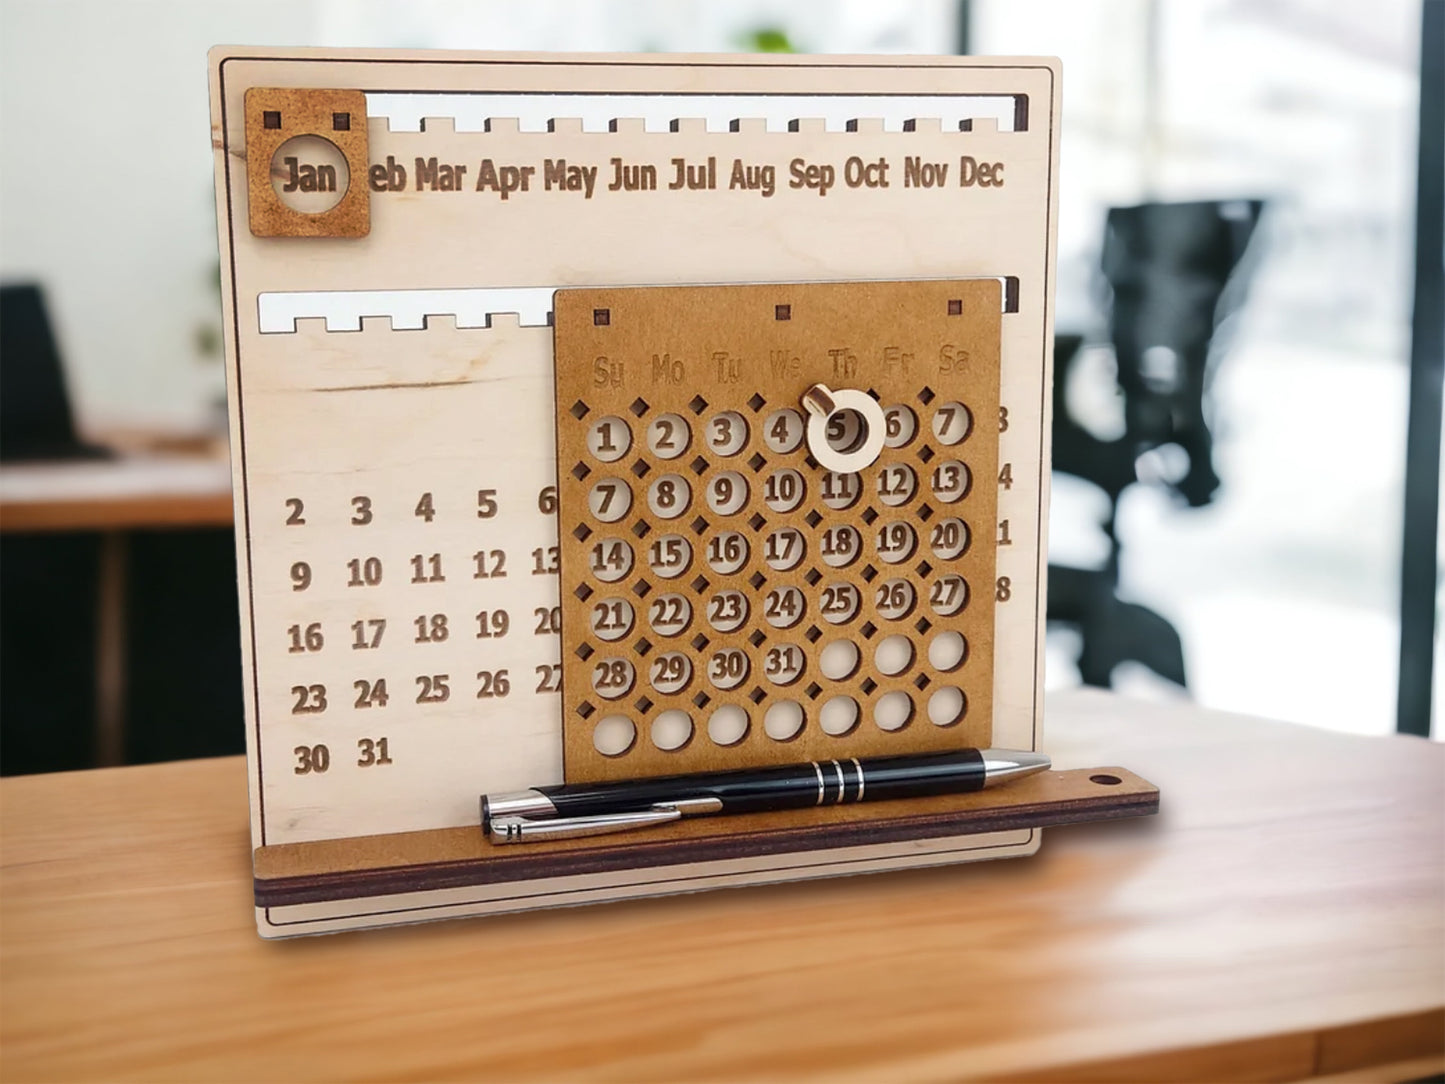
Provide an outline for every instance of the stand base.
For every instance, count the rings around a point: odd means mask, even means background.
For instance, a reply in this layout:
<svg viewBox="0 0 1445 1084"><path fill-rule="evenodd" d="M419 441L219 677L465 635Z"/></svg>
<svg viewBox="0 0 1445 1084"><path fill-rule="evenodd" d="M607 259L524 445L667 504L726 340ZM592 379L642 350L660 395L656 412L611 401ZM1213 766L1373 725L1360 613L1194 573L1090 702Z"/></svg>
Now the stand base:
<svg viewBox="0 0 1445 1084"><path fill-rule="evenodd" d="M1124 769L1111 767L1042 773L1003 787L968 794L747 815L694 818L656 829L584 838L499 846L489 842L478 826L260 847L254 851L255 897L258 909L421 892L656 869L665 867L872 846L1150 815L1158 811L1159 793L1156 786ZM778 880L790 879L781 867Z"/></svg>

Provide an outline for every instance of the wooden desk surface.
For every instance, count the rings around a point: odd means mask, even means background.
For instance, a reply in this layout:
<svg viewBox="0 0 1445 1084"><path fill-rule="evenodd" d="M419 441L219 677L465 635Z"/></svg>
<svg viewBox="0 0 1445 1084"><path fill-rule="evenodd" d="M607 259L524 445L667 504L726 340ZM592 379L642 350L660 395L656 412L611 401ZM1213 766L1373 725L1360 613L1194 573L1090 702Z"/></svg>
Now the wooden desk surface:
<svg viewBox="0 0 1445 1084"><path fill-rule="evenodd" d="M12 779L0 784L0 1074L6 1079L697 1079L796 1076L848 1079L1291 1080L1315 1076L1420 1077L1445 1063L1445 746L1408 738L1359 738L1180 707L1143 706L1096 693L1070 693L1050 701L1048 743L1061 767L1121 762L1161 785L1164 811L1155 820L1049 830L1036 858L273 943L259 941L252 924L244 765L233 759Z"/></svg>
<svg viewBox="0 0 1445 1084"><path fill-rule="evenodd" d="M107 459L4 464L0 469L0 532L230 526L233 521L230 468L225 456L142 454Z"/></svg>

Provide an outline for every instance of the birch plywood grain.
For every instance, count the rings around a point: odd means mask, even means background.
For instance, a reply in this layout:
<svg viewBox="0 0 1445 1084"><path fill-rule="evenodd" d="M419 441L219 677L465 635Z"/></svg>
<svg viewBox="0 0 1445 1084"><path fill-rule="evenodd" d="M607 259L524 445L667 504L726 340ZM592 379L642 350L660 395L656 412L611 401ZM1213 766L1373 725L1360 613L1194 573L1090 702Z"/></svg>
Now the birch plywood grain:
<svg viewBox="0 0 1445 1084"><path fill-rule="evenodd" d="M556 299L557 414L562 568L565 767L568 780L603 779L987 746L991 744L1000 298L999 283L944 281L564 291ZM881 406L878 458L854 471L827 471L814 457L801 397L815 384L863 391ZM839 449L866 444L867 421L839 410L822 427ZM634 738L625 748L605 747L607 723L629 724Z"/></svg>
<svg viewBox="0 0 1445 1084"><path fill-rule="evenodd" d="M247 421L244 482L249 516L247 607L254 616L251 656L260 726L253 736L261 803L276 812L265 837L273 843L477 823L477 795L561 775L556 687L557 637L533 632L557 605L555 517L541 509L555 482L552 454L535 434L551 435L551 359L546 329L522 328L500 317L488 328L457 328L448 317L435 317L421 330L395 331L385 318L367 319L356 333L328 333L319 321L299 321L297 332L259 337L234 405Z"/></svg>
<svg viewBox="0 0 1445 1084"><path fill-rule="evenodd" d="M1051 743L1064 768L1124 761L1164 787L1162 816L1139 822L1053 830L1036 859L744 890L285 943L259 943L248 917L251 875L240 758L0 780L0 1063L8 1080L773 1079L1291 1080L1348 1072L1365 1079L1416 1079L1441 1070L1445 1003L1445 747L1410 738L1360 738L1181 706L1148 705L1099 693L1067 693L1049 699ZM1410 1073L1381 1070L1413 1058L1431 1059Z"/></svg>

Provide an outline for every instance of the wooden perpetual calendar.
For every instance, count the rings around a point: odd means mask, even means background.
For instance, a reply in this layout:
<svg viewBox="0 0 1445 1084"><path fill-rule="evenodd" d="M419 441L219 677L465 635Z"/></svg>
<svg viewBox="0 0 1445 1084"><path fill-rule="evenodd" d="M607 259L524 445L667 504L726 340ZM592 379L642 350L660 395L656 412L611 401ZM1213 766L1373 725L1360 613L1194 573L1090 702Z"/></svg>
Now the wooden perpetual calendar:
<svg viewBox="0 0 1445 1084"><path fill-rule="evenodd" d="M226 327L258 928L268 937L1033 853L1044 825L1152 811L1158 791L1129 773L1051 772L986 792L681 821L645 832L497 847L480 830L479 796L531 787L982 747L1039 749L1059 87L1057 62L1025 59L563 56L217 48L210 62Z"/></svg>

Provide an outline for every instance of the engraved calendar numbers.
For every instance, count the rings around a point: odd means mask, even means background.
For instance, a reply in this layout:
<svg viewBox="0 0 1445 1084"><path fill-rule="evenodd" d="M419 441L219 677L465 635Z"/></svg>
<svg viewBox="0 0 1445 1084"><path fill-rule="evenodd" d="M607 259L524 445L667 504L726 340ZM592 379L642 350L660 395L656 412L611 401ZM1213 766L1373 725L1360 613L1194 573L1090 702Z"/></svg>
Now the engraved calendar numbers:
<svg viewBox="0 0 1445 1084"><path fill-rule="evenodd" d="M293 714L320 714L327 709L326 686L322 684L292 686L291 692L296 698L295 703L291 709Z"/></svg>
<svg viewBox="0 0 1445 1084"><path fill-rule="evenodd" d="M1010 523L995 518L997 489L974 484L999 472L996 444L978 438L975 418L998 411L997 374L988 363L967 372L958 359L997 357L999 319L988 282L579 291L575 309L557 302L559 474L563 627L578 629L561 658L569 781L956 747L987 741L991 729L993 608L1008 591L969 589L995 581L994 554L1011 541ZM878 403L879 440L857 409L833 410L814 434L800 400L813 382L860 389ZM880 450L857 469L823 469L808 443L819 439L843 456L867 445ZM955 636L977 648L943 668L940 637ZM601 386L590 380L590 362L601 357L620 377ZM728 366L691 365L694 357L727 357ZM666 355L671 367L634 363Z"/></svg>
<svg viewBox="0 0 1445 1084"><path fill-rule="evenodd" d="M374 707L385 707L389 699L385 678L373 680L360 679L353 683L356 693L356 698L354 706L358 709L366 709Z"/></svg>
<svg viewBox="0 0 1445 1084"><path fill-rule="evenodd" d="M877 359L926 356L927 343L875 351L874 369L853 370L881 406L881 457L861 470L824 470L812 459L801 382L787 390L770 378L709 383L713 369L683 385L656 386L649 377L598 400L595 388L556 394L550 422L575 433L576 451L557 474L546 461L529 464L530 474L498 468L492 455L460 470L453 457L427 472L424 434L406 434L416 458L398 457L393 447L371 469L351 470L326 487L289 480L265 528L287 540L277 584L287 599L271 634L286 662L274 685L293 728L289 748L361 741L364 719L395 719L385 758L365 767L411 771L416 726L446 725L451 733L510 725L522 696L532 727L561 718L588 758L571 761L566 775L623 772L595 764L627 760L627 772L681 771L710 748L734 750L708 767L797 757L774 744L838 738L846 701L856 705L847 748L875 752L940 747L922 724L957 731L953 744L988 731L988 690L977 687L990 661L979 651L950 676L930 666L930 643L947 630L975 628L1012 596L1008 577L991 572L994 552L1014 543L1008 518L993 519L992 486L979 489L975 477L1011 479L1011 468L978 439L976 418L1008 413L969 383ZM871 357L853 330L854 344L819 344L810 355L808 318L817 311L796 301L787 328L764 305L757 349L734 350L771 375L767 336L794 333L778 356L818 358L818 371L831 379L850 352L859 366ZM837 451L859 447L867 435L861 415L844 410L826 420L823 439ZM862 660L840 679L822 665L821 652L840 637L861 645ZM598 725L605 715L634 727L610 758L599 754ZM334 757L302 778L311 786L358 771L360 758ZM887 671L872 649L901 636L909 650ZM958 710L928 710L940 690L960 693ZM909 326L941 326L946 317L922 315ZM970 300L967 311L984 319L998 315ZM586 395L597 401L575 416L567 412ZM834 313L838 332L857 314Z"/></svg>
<svg viewBox="0 0 1445 1084"><path fill-rule="evenodd" d="M578 444L560 472L544 457L501 469L494 454L432 461L424 431L392 435L414 450L370 449L360 431L350 448L351 468L324 482L294 466L270 488L270 513L253 517L253 533L267 533L256 622L274 647L256 668L264 749L285 750L289 771L266 784L288 789L295 808L324 808L353 825L366 823L368 780L403 774L423 797L429 775L450 778L447 818L468 823L475 813L454 796L479 787L489 761L464 750L512 748L499 734L521 733L506 785L530 762L527 779L586 778L596 763L611 764L594 778L966 744L988 736L990 645L977 645L974 630L1013 595L1009 574L993 574L993 556L1017 537L1009 517L994 517L990 500L1013 476L978 438L977 418L997 410L971 387L939 380L926 369L870 374L885 430L879 460L859 470L824 470L812 457L800 393L763 380L659 389L646 382L573 416L566 412L581 396L557 400ZM828 418L828 448L857 448L866 434L858 418ZM577 729L586 755L562 765L555 727L560 719L564 741ZM938 637L958 632L965 650L945 669ZM439 820L420 798L413 810L418 826ZM505 411L493 406L495 426L508 425Z"/></svg>
<svg viewBox="0 0 1445 1084"><path fill-rule="evenodd" d="M311 746L297 746L294 751L297 761L293 772L298 775L307 775L314 772L318 774L324 773L330 768L330 754L328 746L323 743Z"/></svg>
<svg viewBox="0 0 1445 1084"><path fill-rule="evenodd" d="M476 566L475 579L502 578L506 576L506 553L498 548L490 550L479 550L473 556Z"/></svg>
<svg viewBox="0 0 1445 1084"><path fill-rule="evenodd" d="M288 630L291 645L289 649L292 653L312 651L319 651L325 644L321 623L315 622L304 627L298 624L290 626Z"/></svg>
<svg viewBox="0 0 1445 1084"><path fill-rule="evenodd" d="M507 610L480 610L476 616L478 627L476 635L478 639L490 639L504 637L510 629L510 617Z"/></svg>
<svg viewBox="0 0 1445 1084"><path fill-rule="evenodd" d="M533 575L556 575L559 570L560 550L556 545L534 549L532 553L533 566L531 570Z"/></svg>
<svg viewBox="0 0 1445 1084"><path fill-rule="evenodd" d="M548 329L436 327L412 333L368 325L359 333L328 332L302 321L295 333L263 335L247 385L247 490L256 731L265 795L274 809L292 811L267 822L270 842L463 825L476 819L476 793L561 778L559 712L561 632L556 473L549 447L552 433L550 344ZM424 425L391 421L392 390L359 388L311 393L339 374L392 372L379 383L390 386L463 364L495 348L509 392L499 397L483 383L441 383L402 392ZM295 439L305 432L305 452L298 454Z"/></svg>
<svg viewBox="0 0 1445 1084"><path fill-rule="evenodd" d="M388 708L392 701L389 684L413 682L415 705L428 706L449 703L458 682L451 672L405 673L406 665L398 655L385 676L376 676L375 658L368 659L367 673L352 680L352 710L371 711ZM454 613L428 609L406 618L412 645L443 646L453 639ZM372 608L348 622L351 651L376 652L382 649L389 621L394 624L402 620L395 611L388 616L372 616ZM378 587L386 582L382 557L372 556L346 558L339 581L346 588ZM448 582L444 569L451 555L424 551L408 555L409 585L420 588ZM323 651L327 643L323 621L295 622L286 627L287 654L311 655ZM318 716L333 708L324 682L291 685L291 714ZM475 640L498 641L512 632L512 615L507 609L495 606L474 611ZM475 699L487 700L507 698L513 690L510 669L505 667L475 671ZM470 554L476 580L504 579L510 556L505 549L483 549ZM350 526L384 525L387 510L368 495L354 495L348 500L347 521ZM557 605L532 606L531 635L556 638L561 632L561 607ZM536 694L554 694L560 689L560 666L553 661L534 664ZM395 763L388 738L358 740L370 742L357 765L368 767ZM559 558L557 546L541 546L532 551L534 573L554 576ZM438 519L436 491L422 492L408 514L430 524ZM491 519L501 511L497 488L477 489L477 517ZM295 590L306 590L314 584L313 562L299 561L291 564L291 581ZM556 513L556 488L548 485L537 492L534 504L541 516ZM305 503L299 498L287 498L285 526L305 526ZM630 622L631 608L621 601L603 615L606 622L623 629L623 608ZM326 757L311 755L304 774L323 774L331 767ZM418 591L417 601L428 598Z"/></svg>
<svg viewBox="0 0 1445 1084"><path fill-rule="evenodd" d="M351 626L355 639L352 645L353 649L363 650L379 647L386 627L386 619L370 618L356 621Z"/></svg>
<svg viewBox="0 0 1445 1084"><path fill-rule="evenodd" d="M384 736L375 739L365 738L359 739L357 743L358 754L357 765L361 767L367 767L385 765L392 763L389 753L388 739Z"/></svg>
<svg viewBox="0 0 1445 1084"><path fill-rule="evenodd" d="M375 586L380 585L382 578L382 567L380 559L376 557L368 557L364 559L354 558L347 562L348 575L347 586L352 587Z"/></svg>

